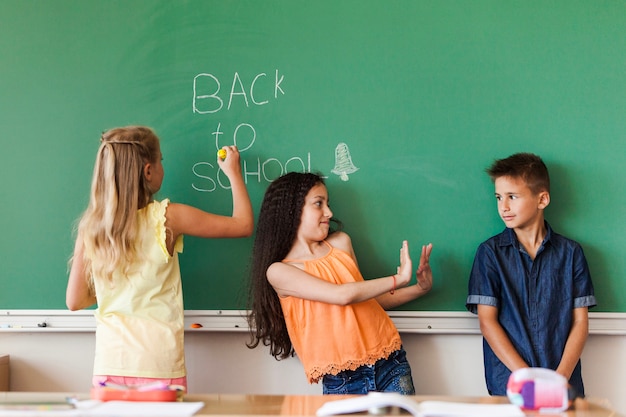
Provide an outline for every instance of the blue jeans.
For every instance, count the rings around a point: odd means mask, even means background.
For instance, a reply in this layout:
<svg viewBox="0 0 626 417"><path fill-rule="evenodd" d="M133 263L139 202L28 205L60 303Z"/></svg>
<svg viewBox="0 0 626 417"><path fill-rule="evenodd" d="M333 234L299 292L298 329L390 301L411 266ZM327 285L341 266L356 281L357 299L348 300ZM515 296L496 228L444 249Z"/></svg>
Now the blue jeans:
<svg viewBox="0 0 626 417"><path fill-rule="evenodd" d="M382 392L394 392L405 395L414 395L415 391L412 378L410 366L406 358L406 353L402 347L398 351L394 352L386 359L379 360L373 365L365 365L360 367L353 371L349 370L343 371L336 375L327 374L323 376L323 394L366 394L371 391Z"/></svg>

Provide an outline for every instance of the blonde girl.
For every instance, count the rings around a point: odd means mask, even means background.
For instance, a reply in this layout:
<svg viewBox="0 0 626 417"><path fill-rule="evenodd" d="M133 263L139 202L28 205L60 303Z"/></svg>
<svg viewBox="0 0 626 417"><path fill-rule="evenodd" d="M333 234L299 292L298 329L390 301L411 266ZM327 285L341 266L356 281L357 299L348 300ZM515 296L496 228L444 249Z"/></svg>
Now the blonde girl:
<svg viewBox="0 0 626 417"><path fill-rule="evenodd" d="M155 200L153 195L160 189L164 175L159 139L152 129L141 126L130 126L111 129L102 135L95 164L88 207L80 219L66 293L66 304L70 310L80 310L96 304L96 345L93 382L95 386L111 383L133 385L157 382L187 387L183 336L184 330L182 288L178 257L183 248L183 235L211 238L250 236L253 230L253 214L249 198L242 176L238 149L233 146L224 147L228 156L216 162L232 184L232 216L215 215L187 205Z"/></svg>

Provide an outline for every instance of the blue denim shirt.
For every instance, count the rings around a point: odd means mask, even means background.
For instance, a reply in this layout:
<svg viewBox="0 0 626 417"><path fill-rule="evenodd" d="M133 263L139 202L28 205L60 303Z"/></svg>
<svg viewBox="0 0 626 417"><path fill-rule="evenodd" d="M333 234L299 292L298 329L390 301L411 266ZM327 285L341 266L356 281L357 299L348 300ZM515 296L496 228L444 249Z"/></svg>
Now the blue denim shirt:
<svg viewBox="0 0 626 417"><path fill-rule="evenodd" d="M470 276L466 304L467 309L476 314L478 303L498 307L499 321L517 351L529 366L556 369L559 365L572 324L573 308L592 307L596 305L593 287L587 263L581 246L576 242L554 232L546 221L547 234L533 261L518 240L513 230L508 228L501 233L482 243L478 248ZM488 390L491 395L506 395L506 386L511 372L498 358L483 337L483 348L485 375ZM569 382L579 395L585 396L581 373L581 364L579 360Z"/></svg>

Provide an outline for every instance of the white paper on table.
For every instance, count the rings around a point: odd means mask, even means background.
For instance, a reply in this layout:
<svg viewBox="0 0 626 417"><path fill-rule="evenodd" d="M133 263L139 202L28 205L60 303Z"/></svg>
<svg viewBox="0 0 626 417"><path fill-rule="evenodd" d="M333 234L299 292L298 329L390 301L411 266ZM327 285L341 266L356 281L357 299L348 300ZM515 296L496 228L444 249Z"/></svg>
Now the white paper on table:
<svg viewBox="0 0 626 417"><path fill-rule="evenodd" d="M495 404L465 403L442 401L427 401L417 402L413 398L395 393L379 393L373 392L366 395L327 402L317 410L317 416L324 417L339 414L346 414L371 410L378 412L378 409L395 406L404 409L414 416L419 417L522 417L526 416L520 408L512 404Z"/></svg>
<svg viewBox="0 0 626 417"><path fill-rule="evenodd" d="M192 416L204 406L204 402L160 402L116 401L108 401L81 411L81 416L131 417L183 417Z"/></svg>

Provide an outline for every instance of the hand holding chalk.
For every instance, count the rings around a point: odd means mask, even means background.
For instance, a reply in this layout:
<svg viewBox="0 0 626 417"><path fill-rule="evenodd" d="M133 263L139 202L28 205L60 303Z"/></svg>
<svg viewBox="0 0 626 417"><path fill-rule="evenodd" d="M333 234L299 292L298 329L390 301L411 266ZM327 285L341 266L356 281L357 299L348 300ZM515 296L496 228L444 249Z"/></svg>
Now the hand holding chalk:
<svg viewBox="0 0 626 417"><path fill-rule="evenodd" d="M223 146L217 151L217 156L216 161L219 168L230 180L233 175L241 175L241 171L240 156L238 149L235 145L229 145Z"/></svg>

